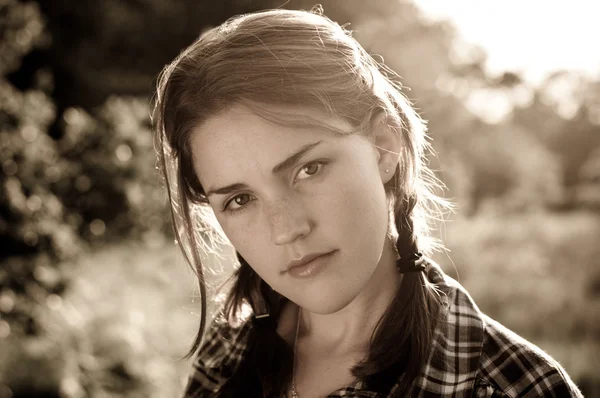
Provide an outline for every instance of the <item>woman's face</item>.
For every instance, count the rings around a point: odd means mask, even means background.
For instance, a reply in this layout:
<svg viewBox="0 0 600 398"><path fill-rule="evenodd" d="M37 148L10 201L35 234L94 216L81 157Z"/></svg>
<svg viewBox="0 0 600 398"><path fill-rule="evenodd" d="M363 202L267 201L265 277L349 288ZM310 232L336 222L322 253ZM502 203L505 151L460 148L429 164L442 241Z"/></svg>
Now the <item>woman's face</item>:
<svg viewBox="0 0 600 398"><path fill-rule="evenodd" d="M337 135L325 129L289 127L267 121L239 104L211 118L195 129L190 139L196 172L219 222L234 247L264 281L285 297L311 311L323 314L336 312L352 301L368 284L381 259L388 224L388 209L383 185L389 173L384 173L378 151L366 137L358 135ZM298 115L307 114L341 130L349 130L350 126L338 120L300 108L295 110ZM315 253L332 253L305 267L288 270L290 262Z"/></svg>

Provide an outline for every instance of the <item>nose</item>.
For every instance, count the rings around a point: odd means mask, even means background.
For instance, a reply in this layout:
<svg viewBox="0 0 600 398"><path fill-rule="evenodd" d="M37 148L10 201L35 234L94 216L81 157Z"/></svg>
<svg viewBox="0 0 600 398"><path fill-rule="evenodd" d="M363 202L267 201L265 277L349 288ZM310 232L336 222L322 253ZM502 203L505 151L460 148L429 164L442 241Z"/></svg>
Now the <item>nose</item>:
<svg viewBox="0 0 600 398"><path fill-rule="evenodd" d="M271 237L274 244L279 245L283 245L291 243L302 237L306 237L311 232L311 225L304 207L301 203L289 198L281 199L270 203L267 207L267 216L271 231Z"/></svg>

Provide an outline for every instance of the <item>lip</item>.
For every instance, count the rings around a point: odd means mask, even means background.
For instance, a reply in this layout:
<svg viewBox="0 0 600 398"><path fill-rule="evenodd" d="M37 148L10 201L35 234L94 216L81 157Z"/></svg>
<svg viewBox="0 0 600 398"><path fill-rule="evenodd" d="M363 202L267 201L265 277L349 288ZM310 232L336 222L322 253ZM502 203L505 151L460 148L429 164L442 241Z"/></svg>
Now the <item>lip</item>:
<svg viewBox="0 0 600 398"><path fill-rule="evenodd" d="M320 266L327 264L326 262L336 250L328 252L313 253L306 255L299 259L293 261L288 264L285 272L293 276L298 277L307 277L313 275L315 271L323 267Z"/></svg>

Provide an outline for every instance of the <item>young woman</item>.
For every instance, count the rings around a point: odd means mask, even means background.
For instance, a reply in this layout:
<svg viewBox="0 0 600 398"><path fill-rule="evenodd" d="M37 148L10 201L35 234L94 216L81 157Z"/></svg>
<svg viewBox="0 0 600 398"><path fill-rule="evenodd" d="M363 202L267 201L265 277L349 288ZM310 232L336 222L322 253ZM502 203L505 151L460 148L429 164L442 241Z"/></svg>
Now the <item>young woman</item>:
<svg viewBox="0 0 600 398"><path fill-rule="evenodd" d="M536 347L481 313L466 291L425 256L440 245L429 236L429 221L448 205L432 191L439 184L425 163L428 147L424 124L403 96L396 75L369 56L345 29L317 12L274 10L236 17L203 35L163 71L158 86L154 116L158 152L172 208L174 227L184 255L197 272L205 314L207 301L202 260L220 236L235 249L239 262L224 306L205 332L205 315L190 355L195 353L194 368L186 390L185 397L311 397L334 396L359 397L497 397L582 396L560 365Z"/></svg>

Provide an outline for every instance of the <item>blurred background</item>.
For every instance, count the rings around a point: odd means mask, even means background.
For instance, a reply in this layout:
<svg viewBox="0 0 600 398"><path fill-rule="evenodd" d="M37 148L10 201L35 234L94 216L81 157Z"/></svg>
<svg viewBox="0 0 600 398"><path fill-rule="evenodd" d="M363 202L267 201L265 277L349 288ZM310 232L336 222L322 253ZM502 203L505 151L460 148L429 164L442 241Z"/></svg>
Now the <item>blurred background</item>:
<svg viewBox="0 0 600 398"><path fill-rule="evenodd" d="M158 72L203 31L235 14L276 7L310 9L316 2L272 0L171 1L165 0L42 0L34 1L0 0L0 397L175 397L182 391L190 362L181 359L191 344L200 319L194 279L174 245L165 198L155 166L148 106ZM600 35L596 2L474 1L322 0L326 14L341 24L349 22L355 36L369 52L379 55L404 78L407 93L428 123L437 156L430 161L448 187L447 196L458 204L458 210L439 232L449 250L435 259L467 288L483 311L546 350L564 366L588 397L600 397L600 57L597 40Z"/></svg>

